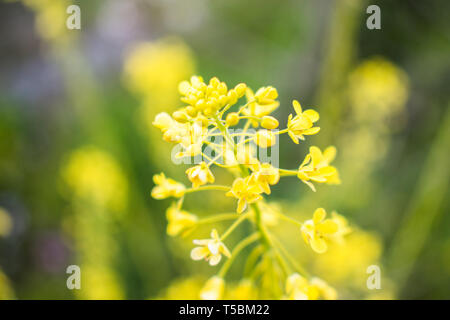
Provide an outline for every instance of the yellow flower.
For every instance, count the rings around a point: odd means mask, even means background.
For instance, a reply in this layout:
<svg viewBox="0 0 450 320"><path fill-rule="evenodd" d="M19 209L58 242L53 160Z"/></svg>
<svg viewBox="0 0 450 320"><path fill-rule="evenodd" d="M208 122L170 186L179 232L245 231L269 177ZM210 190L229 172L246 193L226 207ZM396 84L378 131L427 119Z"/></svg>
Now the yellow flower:
<svg viewBox="0 0 450 320"><path fill-rule="evenodd" d="M115 210L118 212L123 212L123 208L126 206L128 194L128 182L125 175L116 159L108 153L94 146L85 146L71 153L66 164L64 166L61 173L64 181L71 190L75 197L90 201L94 204L103 207Z"/></svg>
<svg viewBox="0 0 450 320"><path fill-rule="evenodd" d="M258 104L263 105L273 105L278 96L278 92L275 88L271 86L266 86L268 87L262 87L256 91L255 95L255 99Z"/></svg>
<svg viewBox="0 0 450 320"><path fill-rule="evenodd" d="M200 125L198 122L192 124L188 124L189 128L188 133L181 138L181 146L183 147L183 151L176 154L177 158L188 156L189 157L194 157L202 152L202 148L203 144L207 138L208 130Z"/></svg>
<svg viewBox="0 0 450 320"><path fill-rule="evenodd" d="M313 219L308 220L303 223L301 227L301 232L305 243L310 245L313 250L318 253L325 253L328 247L327 241L329 241L331 236L337 232L338 232L338 226L336 222L331 219L325 219L326 212L323 208L319 208L315 210L313 215Z"/></svg>
<svg viewBox="0 0 450 320"><path fill-rule="evenodd" d="M278 183L280 178L279 169L275 168L268 163L258 163L255 165L251 166L251 170L253 171L252 176L254 180L263 190L267 194L271 194L270 185L274 185Z"/></svg>
<svg viewBox="0 0 450 320"><path fill-rule="evenodd" d="M336 300L337 298L337 293L335 289L329 285L323 280L319 278L315 277L310 280L310 282L311 286L317 289L321 297L326 300Z"/></svg>
<svg viewBox="0 0 450 320"><path fill-rule="evenodd" d="M255 286L251 280L246 279L242 279L239 283L234 285L230 288L227 288L227 290L225 298L227 300L256 300L258 297L258 292Z"/></svg>
<svg viewBox="0 0 450 320"><path fill-rule="evenodd" d="M236 166L241 164L246 165L252 165L258 163L258 159L256 157L256 147L252 144L242 144L237 146L237 153L235 156L234 150L230 147L228 143L224 143L222 148L223 152L224 161L227 166Z"/></svg>
<svg viewBox="0 0 450 320"><path fill-rule="evenodd" d="M189 133L189 125L181 123L173 119L169 114L163 112L156 115L154 120L152 124L157 128L160 129L163 134L163 138L166 142L170 142L177 143L181 142L183 137L187 136Z"/></svg>
<svg viewBox="0 0 450 320"><path fill-rule="evenodd" d="M343 216L338 214L338 213L334 211L331 214L332 216L331 220L335 222L336 223L338 227L338 231L334 234L332 236L333 241L339 243L343 243L344 241L344 237L350 233L351 231L352 233L352 229L348 224L348 220Z"/></svg>
<svg viewBox="0 0 450 320"><path fill-rule="evenodd" d="M386 124L386 120L401 113L403 110L409 94L408 75L401 69L389 61L382 57L373 57L362 62L349 76L349 100L353 109L354 117L359 121L363 121L380 122L380 124Z"/></svg>
<svg viewBox="0 0 450 320"><path fill-rule="evenodd" d="M275 133L269 130L263 129L259 130L258 130L255 136L255 141L257 145L263 148L265 148L273 146L276 142L276 137Z"/></svg>
<svg viewBox="0 0 450 320"><path fill-rule="evenodd" d="M227 85L215 77L211 78L208 85L204 82L202 77L194 76L190 78L190 82L184 81L179 84L179 91L182 96L181 101L191 106L196 113L200 112L207 116L212 114L223 107L228 104L235 104L239 98L244 95L246 86L245 84L238 84L234 89L228 90Z"/></svg>
<svg viewBox="0 0 450 320"><path fill-rule="evenodd" d="M166 216L168 221L167 230L167 234L171 236L176 236L182 232L182 231L187 229L195 225L198 220L196 216L178 208L176 205L172 205L167 209Z"/></svg>
<svg viewBox="0 0 450 320"><path fill-rule="evenodd" d="M164 199L170 197L179 197L183 196L185 189L184 185L170 178L165 177L164 172L153 176L153 180L156 185L153 189L151 193L152 197L159 200Z"/></svg>
<svg viewBox="0 0 450 320"><path fill-rule="evenodd" d="M186 170L186 174L187 174L190 181L192 182L193 188L196 188L207 183L213 183L215 180L213 175L211 171L205 162L202 162L201 164L190 168Z"/></svg>
<svg viewBox="0 0 450 320"><path fill-rule="evenodd" d="M200 296L202 300L218 300L222 298L224 293L225 283L225 281L221 278L217 276L213 276L213 277L209 279L201 290L200 292Z"/></svg>
<svg viewBox="0 0 450 320"><path fill-rule="evenodd" d="M287 278L285 288L286 294L285 298L291 300L318 300L320 293L317 287L309 284L308 280L297 273L294 273Z"/></svg>
<svg viewBox="0 0 450 320"><path fill-rule="evenodd" d="M297 177L301 180L306 184L315 192L315 187L310 181L322 183L335 184L339 184L340 182L337 169L333 166L329 165L335 157L336 153L336 148L332 146L328 147L322 154L321 150L317 147L314 146L310 147L310 152L305 158L303 162L300 166L298 170Z"/></svg>
<svg viewBox="0 0 450 320"><path fill-rule="evenodd" d="M261 126L266 129L276 129L279 125L279 123L277 119L271 116L263 116L261 122Z"/></svg>
<svg viewBox="0 0 450 320"><path fill-rule="evenodd" d="M231 254L229 251L220 239L220 238L216 229L213 229L211 233L211 239L195 240L194 239L193 243L200 246L192 249L191 254L191 258L194 260L200 260L204 259L209 262L211 266L217 265L221 260L222 254L230 258Z"/></svg>
<svg viewBox="0 0 450 320"><path fill-rule="evenodd" d="M255 95L251 89L247 87L246 93L246 97L248 105L247 107L243 109L242 113L247 116L261 118L268 115L274 111L279 106L279 102L274 100L270 103L267 104L268 100L263 100L264 103L257 102L262 99L257 99ZM255 120L251 120L253 127L257 127L259 122ZM259 92L263 87L257 91Z"/></svg>
<svg viewBox="0 0 450 320"><path fill-rule="evenodd" d="M246 208L248 204L255 202L263 198L260 195L263 191L259 184L254 183L255 182L250 175L244 179L242 178L237 178L233 183L232 187L230 191L226 193L226 196L234 197L240 200L238 202L237 212L242 213Z"/></svg>
<svg viewBox="0 0 450 320"><path fill-rule="evenodd" d="M294 118L291 113L288 118L288 122L287 126L289 135L293 141L297 144L299 143L298 139L305 140L304 135L312 135L318 133L321 129L318 127L313 127L313 123L317 122L319 119L319 115L315 110L310 109L303 111L300 104L297 100L293 100L292 104L296 112L296 116Z"/></svg>

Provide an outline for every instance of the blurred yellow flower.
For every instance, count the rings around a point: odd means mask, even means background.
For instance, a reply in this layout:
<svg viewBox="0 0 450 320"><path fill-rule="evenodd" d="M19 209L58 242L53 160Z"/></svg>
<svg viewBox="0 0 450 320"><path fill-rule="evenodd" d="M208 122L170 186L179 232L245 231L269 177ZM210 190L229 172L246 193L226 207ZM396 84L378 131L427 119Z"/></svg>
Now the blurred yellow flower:
<svg viewBox="0 0 450 320"><path fill-rule="evenodd" d="M315 287L319 292L319 294L323 299L328 300L336 300L338 296L336 290L323 280L319 278L315 277L310 280L310 282L311 286Z"/></svg>
<svg viewBox="0 0 450 320"><path fill-rule="evenodd" d="M23 3L34 11L36 15L35 22L36 31L43 39L60 43L65 40L69 34L66 24L66 20L68 16L66 12L67 7L71 4L69 1L63 0L58 1L50 0L22 0Z"/></svg>
<svg viewBox="0 0 450 320"><path fill-rule="evenodd" d="M172 97L176 100L177 92L177 86L179 82L188 77L194 72L194 64L191 50L180 40L176 38L168 38L153 42L146 42L140 43L130 50L125 60L124 71L124 78L127 85L132 91L145 96L153 96Z"/></svg>
<svg viewBox="0 0 450 320"><path fill-rule="evenodd" d="M96 205L111 209L122 210L127 203L128 183L124 174L119 165L111 155L95 147L90 146L79 149L70 154L66 163L62 170L62 177L64 181L71 189L76 197L91 201Z"/></svg>
<svg viewBox="0 0 450 320"><path fill-rule="evenodd" d="M209 183L213 183L215 180L213 175L211 171L205 162L202 162L201 164L190 168L186 170L186 174L187 174L189 179L192 183L193 188L196 188L202 185Z"/></svg>
<svg viewBox="0 0 450 320"><path fill-rule="evenodd" d="M201 290L200 292L200 296L202 300L218 300L222 298L224 293L225 286L225 282L222 278L217 276L213 276L213 277L209 279Z"/></svg>
<svg viewBox="0 0 450 320"><path fill-rule="evenodd" d="M292 140L297 144L300 143L298 139L305 140L304 135L314 135L320 131L320 127L313 127L313 124L319 120L319 115L315 110L310 109L303 111L300 104L297 100L293 100L292 104L297 115L294 118L291 113L288 118L287 129L288 127L288 133Z"/></svg>
<svg viewBox="0 0 450 320"><path fill-rule="evenodd" d="M288 277L286 281L285 290L286 294L285 299L292 300L317 300L319 297L319 292L318 288L309 284L308 280L297 273L294 273Z"/></svg>
<svg viewBox="0 0 450 320"><path fill-rule="evenodd" d="M327 300L337 300L337 293L335 289L330 286L323 280L319 278L315 277L309 281L305 278L297 273L294 273L287 278L286 283L286 289L285 287L286 294L285 298L291 300L316 300L320 298Z"/></svg>
<svg viewBox="0 0 450 320"><path fill-rule="evenodd" d="M124 298L124 293L121 288L118 280L116 274L107 267L103 266L90 265L81 265L82 275L81 289L75 293L81 297L79 298L90 300L119 300Z"/></svg>
<svg viewBox="0 0 450 320"><path fill-rule="evenodd" d="M193 243L200 246L192 249L191 254L191 258L194 260L200 260L204 259L209 262L211 266L217 265L221 260L222 254L229 258L232 255L227 248L222 242L218 234L217 230L213 229L211 233L211 239L195 240L194 239Z"/></svg>
<svg viewBox="0 0 450 320"><path fill-rule="evenodd" d="M326 213L323 208L319 208L315 210L313 215L313 219L308 220L303 223L301 227L301 232L305 243L310 245L313 250L318 253L325 253L328 247L327 243L330 239L330 236L338 232L338 224L331 219L325 219Z"/></svg>
<svg viewBox="0 0 450 320"><path fill-rule="evenodd" d="M257 289L252 281L248 279L242 279L239 283L232 285L227 286L227 288L224 299L228 300L254 300L258 299L258 293Z"/></svg>
<svg viewBox="0 0 450 320"><path fill-rule="evenodd" d="M12 229L13 223L12 225L12 220L10 216L7 211L0 207L0 236L8 236L10 233Z"/></svg>
<svg viewBox="0 0 450 320"><path fill-rule="evenodd" d="M314 146L310 147L310 152L305 158L303 162L300 166L297 173L298 178L306 184L315 192L315 187L310 181L322 183L335 184L339 184L340 182L337 169L329 164L334 160L336 153L336 148L332 146L328 147L322 154L321 150L317 147Z"/></svg>
<svg viewBox="0 0 450 320"><path fill-rule="evenodd" d="M330 243L327 253L315 256L315 268L317 274L324 277L333 284L338 284L341 286L356 286L362 288L366 288L366 282L367 276L366 271L367 267L373 264L377 264L382 252L382 246L380 240L376 235L358 230L355 230L346 237L344 246L339 243Z"/></svg>
<svg viewBox="0 0 450 320"><path fill-rule="evenodd" d="M167 234L171 236L176 236L185 230L195 225L198 219L195 215L191 214L186 211L178 209L177 205L172 205L167 209L166 213L166 217L168 221L167 230Z"/></svg>
<svg viewBox="0 0 450 320"><path fill-rule="evenodd" d="M363 62L350 74L349 81L349 98L356 116L360 120L368 119L372 121L376 118L379 122L381 118L394 115L402 109L406 102L409 89L408 78L405 72L387 60L381 57L373 57Z"/></svg>
<svg viewBox="0 0 450 320"><path fill-rule="evenodd" d="M164 199L170 197L180 197L184 195L185 189L184 185L170 178L165 177L164 173L160 173L153 176L153 180L156 185L152 190L151 194L153 198L158 199Z"/></svg>
<svg viewBox="0 0 450 320"><path fill-rule="evenodd" d="M0 300L11 300L16 298L10 282L6 275L5 275L1 269L0 270Z"/></svg>
<svg viewBox="0 0 450 320"><path fill-rule="evenodd" d="M165 289L156 297L156 299L171 300L196 300L200 299L200 291L204 284L204 279L198 276L181 279L176 279Z"/></svg>

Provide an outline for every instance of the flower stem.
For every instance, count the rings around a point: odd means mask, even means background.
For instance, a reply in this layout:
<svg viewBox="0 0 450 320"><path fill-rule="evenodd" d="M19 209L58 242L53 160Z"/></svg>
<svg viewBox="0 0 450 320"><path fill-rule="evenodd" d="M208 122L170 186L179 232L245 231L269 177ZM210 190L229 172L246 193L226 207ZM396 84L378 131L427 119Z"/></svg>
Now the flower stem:
<svg viewBox="0 0 450 320"><path fill-rule="evenodd" d="M223 264L218 274L219 277L224 278L228 270L234 261L237 255L246 247L255 241L259 238L259 234L258 233L254 233L241 241L236 246L231 253L231 257Z"/></svg>
<svg viewBox="0 0 450 320"><path fill-rule="evenodd" d="M230 189L230 187L229 186L219 185L206 185L208 186L204 186L196 188L190 188L185 190L184 193L186 194L195 192L200 191L212 190L225 191L229 191Z"/></svg>
<svg viewBox="0 0 450 320"><path fill-rule="evenodd" d="M241 215L225 232L222 236L221 239L221 241L225 240L238 225L243 221L248 218L248 213Z"/></svg>

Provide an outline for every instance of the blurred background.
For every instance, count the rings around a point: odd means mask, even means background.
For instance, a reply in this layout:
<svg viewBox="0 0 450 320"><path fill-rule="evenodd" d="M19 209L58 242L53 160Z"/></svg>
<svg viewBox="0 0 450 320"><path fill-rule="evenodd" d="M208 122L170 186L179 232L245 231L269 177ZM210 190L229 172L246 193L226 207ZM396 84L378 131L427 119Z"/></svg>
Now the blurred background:
<svg viewBox="0 0 450 320"><path fill-rule="evenodd" d="M328 1L150 0L106 1L26 0L1 2L0 13L0 299L100 299L197 298L198 287L215 271L203 264L189 261L190 241L167 237L165 211L170 202L151 199L152 176L160 171L185 183L184 167L170 163L170 148L151 124L156 113L181 107L176 85L196 73L208 79L214 75L231 86L243 81L254 89L270 84L279 90L281 107L274 113L284 127L293 99L319 110L321 133L294 147L287 137L280 140L280 165L284 168L297 168L311 144L324 148L332 143L339 149L336 161L343 183L338 187L319 187L315 194L296 179L285 179L272 192L283 213L302 219L310 216L318 205L346 216L355 227L345 247L332 248L324 255L313 255L303 243L298 230L276 225L293 254L313 272L337 288L341 298L450 299L450 223L448 193L449 181L450 107L450 1ZM195 197L187 204L200 215L216 212L218 207L233 208L235 202L213 194L199 203ZM368 290L366 268L374 263L382 267L382 290ZM74 263L82 269L82 290L68 290L66 268ZM373 3L381 7L381 30L368 30L366 7ZM66 29L67 8L72 3L81 7L81 30ZM239 267L235 267L231 276L239 279Z"/></svg>

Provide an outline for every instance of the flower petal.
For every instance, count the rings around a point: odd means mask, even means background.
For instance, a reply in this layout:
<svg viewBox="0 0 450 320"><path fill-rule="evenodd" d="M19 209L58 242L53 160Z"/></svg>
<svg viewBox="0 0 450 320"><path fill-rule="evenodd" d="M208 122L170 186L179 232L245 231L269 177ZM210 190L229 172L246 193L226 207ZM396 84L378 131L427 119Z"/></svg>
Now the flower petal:
<svg viewBox="0 0 450 320"><path fill-rule="evenodd" d="M209 251L207 247L197 247L193 249L192 248L191 254L191 258L194 260L201 260L205 258L209 253Z"/></svg>
<svg viewBox="0 0 450 320"><path fill-rule="evenodd" d="M318 253L322 253L326 252L327 248L328 247L326 242L323 238L315 237L311 239L310 243L313 250Z"/></svg>
<svg viewBox="0 0 450 320"><path fill-rule="evenodd" d="M317 208L314 213L313 216L313 222L316 224L320 222L324 219L326 215L326 211L322 208Z"/></svg>
<svg viewBox="0 0 450 320"><path fill-rule="evenodd" d="M319 119L319 113L312 109L308 109L303 112L304 115L308 116L311 121L314 122L318 121Z"/></svg>

